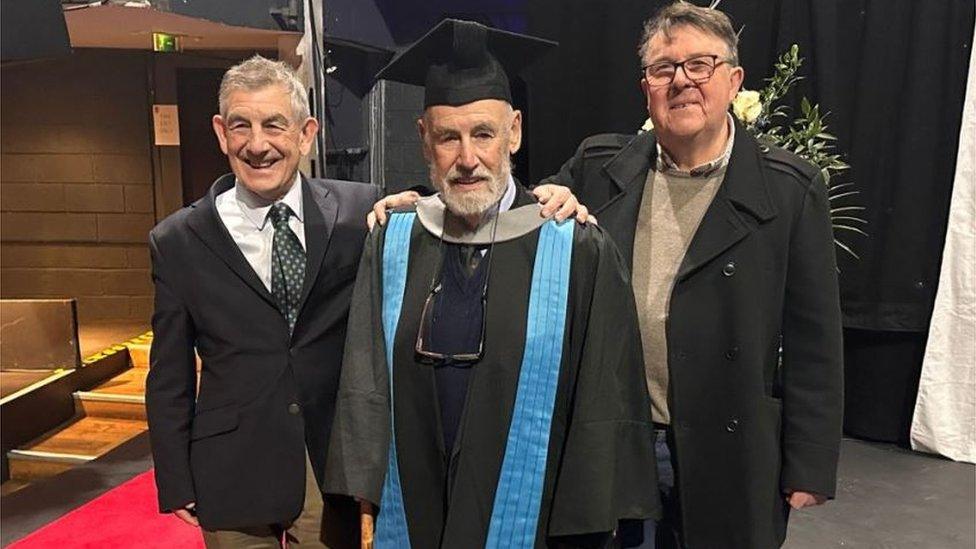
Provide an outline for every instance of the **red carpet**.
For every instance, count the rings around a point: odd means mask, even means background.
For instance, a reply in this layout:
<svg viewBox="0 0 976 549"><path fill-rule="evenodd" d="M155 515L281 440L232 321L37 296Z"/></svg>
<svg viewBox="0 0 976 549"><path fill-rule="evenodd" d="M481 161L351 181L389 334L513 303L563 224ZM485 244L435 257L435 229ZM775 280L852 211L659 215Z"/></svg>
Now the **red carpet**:
<svg viewBox="0 0 976 549"><path fill-rule="evenodd" d="M187 525L172 515L161 515L157 508L157 494L151 470L111 490L7 547L10 549L54 548L59 549L90 548L138 548L195 549L204 547L199 530Z"/></svg>

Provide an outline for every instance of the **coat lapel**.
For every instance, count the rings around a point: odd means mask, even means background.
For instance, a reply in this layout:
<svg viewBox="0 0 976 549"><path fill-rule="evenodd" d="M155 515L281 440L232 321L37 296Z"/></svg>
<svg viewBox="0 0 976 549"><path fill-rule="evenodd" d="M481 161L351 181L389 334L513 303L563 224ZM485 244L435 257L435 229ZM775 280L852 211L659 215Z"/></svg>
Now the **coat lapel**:
<svg viewBox="0 0 976 549"><path fill-rule="evenodd" d="M615 192L603 207L594 212L600 223L612 235L625 259L628 267L632 268L634 236L645 182L648 172L656 160L656 143L652 133L646 133L638 136L603 166L602 170L615 186Z"/></svg>
<svg viewBox="0 0 976 549"><path fill-rule="evenodd" d="M187 218L188 225L201 241L235 273L243 282L249 286L262 298L277 308L275 300L246 259L220 219L216 207L216 196L234 187L235 175L227 174L218 179L212 186L207 196L199 200L190 207L194 209Z"/></svg>
<svg viewBox="0 0 976 549"><path fill-rule="evenodd" d="M736 123L735 140L725 177L703 218L692 240L677 274L676 281L681 281L744 238L760 224L775 217L776 211L768 194L767 184L761 165L760 153L756 143L746 129Z"/></svg>
<svg viewBox="0 0 976 549"><path fill-rule="evenodd" d="M301 311L319 274L324 257L328 248L338 211L338 205L336 199L325 185L311 183L302 176L302 191L303 207L305 215L305 230L307 259L306 264L306 270L299 307L299 320L301 317Z"/></svg>

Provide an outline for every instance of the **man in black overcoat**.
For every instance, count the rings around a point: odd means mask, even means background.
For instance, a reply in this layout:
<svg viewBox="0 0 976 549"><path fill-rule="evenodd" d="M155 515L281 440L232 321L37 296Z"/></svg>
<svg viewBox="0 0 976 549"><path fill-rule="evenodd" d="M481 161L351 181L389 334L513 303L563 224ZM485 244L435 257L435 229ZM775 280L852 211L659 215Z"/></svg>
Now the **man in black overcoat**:
<svg viewBox="0 0 976 549"><path fill-rule="evenodd" d="M640 52L643 71L641 82L654 131L635 136L597 135L584 140L575 154L549 182L569 186L613 237L632 269L657 435L658 470L666 516L657 525L657 547L734 548L751 549L777 547L784 541L789 510L818 504L834 496L842 417L842 337L837 276L826 186L817 168L781 149L761 145L727 113L744 77L737 63L737 38L726 15L679 1L646 22ZM653 547L654 528L646 524L644 547Z"/></svg>

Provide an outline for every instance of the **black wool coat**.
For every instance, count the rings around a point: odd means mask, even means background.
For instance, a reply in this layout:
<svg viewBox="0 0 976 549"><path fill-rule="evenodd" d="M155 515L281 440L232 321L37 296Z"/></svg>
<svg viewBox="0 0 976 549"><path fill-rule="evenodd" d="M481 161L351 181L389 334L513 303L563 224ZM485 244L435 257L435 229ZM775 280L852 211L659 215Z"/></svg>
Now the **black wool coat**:
<svg viewBox="0 0 976 549"><path fill-rule="evenodd" d="M692 240L673 286L666 330L670 378L669 399L684 540L688 548L778 548L785 538L788 510L784 490L804 490L833 497L842 424L842 334L837 275L826 188L817 168L780 149L761 147L745 129L738 126L726 176ZM597 135L584 140L575 154L549 182L570 186L582 203L587 204L616 242L628 265L632 266L635 227L648 171L656 164L656 148L653 132L637 136Z"/></svg>

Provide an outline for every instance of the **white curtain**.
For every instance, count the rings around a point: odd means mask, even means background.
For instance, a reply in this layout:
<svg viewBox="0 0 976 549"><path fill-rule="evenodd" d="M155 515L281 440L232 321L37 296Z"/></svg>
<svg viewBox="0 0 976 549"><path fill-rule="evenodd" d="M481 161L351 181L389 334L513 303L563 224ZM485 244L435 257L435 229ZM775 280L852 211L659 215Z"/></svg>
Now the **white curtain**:
<svg viewBox="0 0 976 549"><path fill-rule="evenodd" d="M976 463L976 55L971 55L947 233L939 282L922 369L911 433L912 447L917 450L940 454L954 460Z"/></svg>

